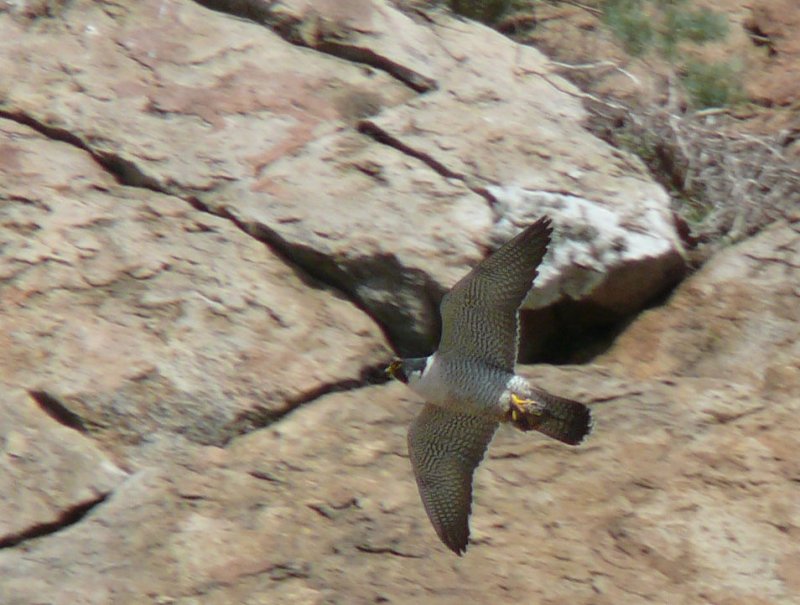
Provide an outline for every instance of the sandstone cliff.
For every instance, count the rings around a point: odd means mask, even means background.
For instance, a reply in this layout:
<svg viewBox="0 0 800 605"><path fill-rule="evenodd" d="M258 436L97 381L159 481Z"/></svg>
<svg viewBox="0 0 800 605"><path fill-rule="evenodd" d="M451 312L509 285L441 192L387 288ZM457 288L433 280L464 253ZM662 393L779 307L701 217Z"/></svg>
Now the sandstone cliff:
<svg viewBox="0 0 800 605"><path fill-rule="evenodd" d="M526 305L526 346L535 358L581 315L606 324L632 317L683 277L683 252L665 191L650 178L639 160L588 134L581 94L534 48L517 45L489 28L435 12L402 11L383 1L99 2L0 2L0 384L0 602L6 604L443 603L793 603L800 599L800 429L800 216L792 215L720 254L679 286L666 303L638 316L603 354L587 365L521 367L549 389L593 404L598 428L588 445L572 450L530 435L502 429L477 475L473 546L457 560L438 543L419 502L405 448L405 429L421 403L401 384L386 384L381 370L393 353L428 354L438 338L437 301L462 273L527 222L547 212L558 225L551 252Z"/></svg>

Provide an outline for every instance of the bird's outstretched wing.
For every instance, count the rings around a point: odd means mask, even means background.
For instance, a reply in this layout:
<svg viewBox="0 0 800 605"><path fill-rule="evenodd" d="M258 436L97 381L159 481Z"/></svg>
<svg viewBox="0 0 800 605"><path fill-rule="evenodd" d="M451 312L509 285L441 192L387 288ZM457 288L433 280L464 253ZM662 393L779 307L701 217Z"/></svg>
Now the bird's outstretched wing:
<svg viewBox="0 0 800 605"><path fill-rule="evenodd" d="M462 357L476 359L504 370L513 371L516 360L518 343L518 308L528 292L537 273L537 268L546 252L552 230L550 219L546 215L530 225L477 266L454 286L443 298L440 307L442 319L442 334L437 354L445 355L451 352Z"/></svg>
<svg viewBox="0 0 800 605"><path fill-rule="evenodd" d="M436 532L444 544L460 556L466 549L469 538L469 516L471 512L473 472L481 461L498 425L496 421L489 418L457 413L428 403L410 426L408 437L409 454L423 504Z"/></svg>

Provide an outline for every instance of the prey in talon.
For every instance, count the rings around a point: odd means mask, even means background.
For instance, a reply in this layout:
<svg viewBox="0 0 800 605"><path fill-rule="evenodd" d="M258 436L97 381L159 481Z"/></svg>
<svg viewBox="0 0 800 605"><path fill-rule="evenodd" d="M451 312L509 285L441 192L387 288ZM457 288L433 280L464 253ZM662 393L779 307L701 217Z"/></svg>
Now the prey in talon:
<svg viewBox="0 0 800 605"><path fill-rule="evenodd" d="M523 431L534 430L569 445L580 444L593 428L590 409L582 403L557 396L537 387L515 373L519 334L518 310L537 275L537 269L546 252L552 231L550 218L544 216L529 226L474 268L445 295L440 306L442 333L437 351L428 357L395 359L386 370L391 376L407 385L427 401L409 429L408 448L421 499L437 535L448 548L460 555L466 550L469 540L469 518L471 511L473 475L500 423L508 423Z"/></svg>

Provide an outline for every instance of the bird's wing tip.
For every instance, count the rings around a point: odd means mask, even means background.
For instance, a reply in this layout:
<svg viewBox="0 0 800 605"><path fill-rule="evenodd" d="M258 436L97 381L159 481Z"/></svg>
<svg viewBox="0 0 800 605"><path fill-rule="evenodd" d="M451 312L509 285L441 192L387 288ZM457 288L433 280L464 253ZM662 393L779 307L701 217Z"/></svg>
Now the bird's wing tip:
<svg viewBox="0 0 800 605"><path fill-rule="evenodd" d="M461 557L466 553L468 543L462 544L447 544L447 547L458 556Z"/></svg>

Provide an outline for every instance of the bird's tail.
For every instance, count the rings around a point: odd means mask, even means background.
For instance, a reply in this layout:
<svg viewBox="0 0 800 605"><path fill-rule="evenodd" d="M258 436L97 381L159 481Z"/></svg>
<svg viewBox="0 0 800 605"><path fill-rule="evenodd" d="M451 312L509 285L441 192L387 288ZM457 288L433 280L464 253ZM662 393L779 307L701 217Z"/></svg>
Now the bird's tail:
<svg viewBox="0 0 800 605"><path fill-rule="evenodd" d="M569 445L576 445L582 442L591 431L593 427L593 421L590 409L585 405L576 401L556 396L539 389L531 389L530 393L526 393L526 399L531 403L511 416L511 422L519 429L525 431L535 430Z"/></svg>

